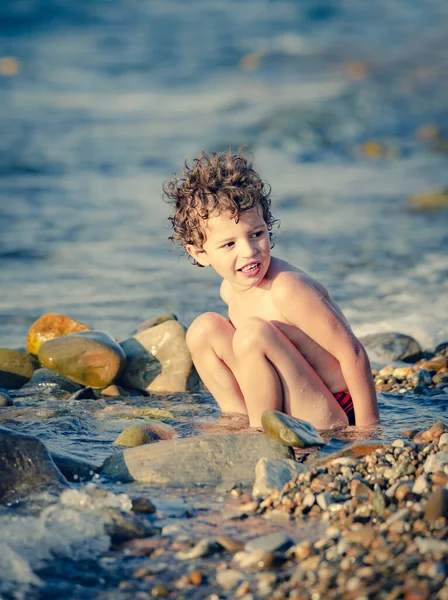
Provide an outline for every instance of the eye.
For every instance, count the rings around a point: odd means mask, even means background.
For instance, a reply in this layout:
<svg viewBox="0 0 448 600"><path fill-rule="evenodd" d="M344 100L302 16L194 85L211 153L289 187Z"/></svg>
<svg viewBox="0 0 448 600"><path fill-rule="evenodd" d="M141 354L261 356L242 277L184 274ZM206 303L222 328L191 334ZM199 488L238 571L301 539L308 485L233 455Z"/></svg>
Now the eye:
<svg viewBox="0 0 448 600"><path fill-rule="evenodd" d="M259 230L261 231L254 232L252 235L252 237L257 238L259 238L263 236L264 232L264 230Z"/></svg>
<svg viewBox="0 0 448 600"><path fill-rule="evenodd" d="M230 242L229 242L223 245L221 248L231 248L234 244L234 242L232 241Z"/></svg>

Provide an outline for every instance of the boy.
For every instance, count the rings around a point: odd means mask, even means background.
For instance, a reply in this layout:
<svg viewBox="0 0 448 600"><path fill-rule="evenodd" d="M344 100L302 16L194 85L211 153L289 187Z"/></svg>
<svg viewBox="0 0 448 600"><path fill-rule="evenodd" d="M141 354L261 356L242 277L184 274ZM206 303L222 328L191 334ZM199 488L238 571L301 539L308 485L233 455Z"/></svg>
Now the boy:
<svg viewBox="0 0 448 600"><path fill-rule="evenodd" d="M180 243L197 266L211 266L222 278L221 297L228 306L229 321L217 313L205 313L194 320L187 333L187 344L200 377L223 411L247 414L251 427L260 427L263 410L275 409L310 422L320 430L343 424L367 426L378 423L378 410L375 389L366 352L351 330L343 314L324 286L299 269L271 255L272 226L275 221L270 211L270 188L258 175L243 154L202 154L189 167L187 163L179 178L175 176L164 185L165 195L174 208L174 215L170 219L174 231L171 240Z"/></svg>

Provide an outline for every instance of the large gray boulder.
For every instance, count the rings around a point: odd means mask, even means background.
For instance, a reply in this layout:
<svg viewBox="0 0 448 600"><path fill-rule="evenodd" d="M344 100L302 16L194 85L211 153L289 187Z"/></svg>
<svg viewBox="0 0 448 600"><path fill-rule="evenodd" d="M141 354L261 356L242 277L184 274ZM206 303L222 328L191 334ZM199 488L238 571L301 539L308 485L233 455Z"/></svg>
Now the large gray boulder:
<svg viewBox="0 0 448 600"><path fill-rule="evenodd" d="M0 504L8 504L23 500L32 495L45 491L58 492L69 485L54 463L47 449L41 441L36 438L26 435L14 433L4 428L0 428Z"/></svg>
<svg viewBox="0 0 448 600"><path fill-rule="evenodd" d="M127 449L120 453L114 454L106 459L101 470L102 475L121 482L135 481L159 485L178 485L182 486L210 484L216 485L224 481L237 481L244 484L253 482L255 474L255 467L260 458L264 457L272 459L281 458L292 458L293 454L291 449L263 434L229 434L211 435L169 440Z"/></svg>
<svg viewBox="0 0 448 600"><path fill-rule="evenodd" d="M190 391L195 391L201 384L186 343L186 331L184 326L175 319L174 315L165 315L158 319L146 322L139 327L136 333L120 343L126 357L126 364L119 381L124 387L142 388L154 393L172 393Z"/></svg>
<svg viewBox="0 0 448 600"><path fill-rule="evenodd" d="M403 361L409 363L417 362L422 356L422 350L418 342L412 337L401 333L393 332L378 332L380 333L370 334L358 338L366 350L370 360L376 362Z"/></svg>

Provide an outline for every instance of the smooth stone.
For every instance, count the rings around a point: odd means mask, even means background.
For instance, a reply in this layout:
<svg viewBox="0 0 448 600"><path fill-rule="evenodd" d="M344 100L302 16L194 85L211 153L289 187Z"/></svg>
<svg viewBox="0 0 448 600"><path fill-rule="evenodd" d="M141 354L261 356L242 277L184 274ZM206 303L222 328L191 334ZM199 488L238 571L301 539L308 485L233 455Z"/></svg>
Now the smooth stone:
<svg viewBox="0 0 448 600"><path fill-rule="evenodd" d="M216 577L216 583L226 590L229 590L235 587L244 580L244 575L242 572L235 569L225 569L225 570L217 572Z"/></svg>
<svg viewBox="0 0 448 600"><path fill-rule="evenodd" d="M91 480L95 474L99 472L100 467L75 456L63 453L59 451L50 451L51 457L57 467L68 481L73 481L75 482Z"/></svg>
<svg viewBox="0 0 448 600"><path fill-rule="evenodd" d="M421 495L426 494L429 490L429 484L425 476L424 475L420 475L420 476L416 478L414 484L412 488L412 492L416 494Z"/></svg>
<svg viewBox="0 0 448 600"><path fill-rule="evenodd" d="M252 498L264 498L268 496L275 490L280 491L286 483L290 481L294 476L308 469L303 464L291 459L271 459L261 458L258 462L255 469L255 481L252 492Z"/></svg>
<svg viewBox="0 0 448 600"><path fill-rule="evenodd" d="M448 518L448 489L443 488L439 488L429 497L426 506L424 515L426 520L430 521L434 521L440 517Z"/></svg>
<svg viewBox="0 0 448 600"><path fill-rule="evenodd" d="M82 385L97 388L105 387L111 384L119 374L125 363L126 358L124 352L117 342L106 333L92 330L75 333L44 342L40 347L38 353L39 360L43 366L51 369Z"/></svg>
<svg viewBox="0 0 448 600"><path fill-rule="evenodd" d="M324 446L325 442L313 425L307 422L293 417L276 410L265 410L262 415L261 421L263 428L269 437L287 446L301 448L317 446Z"/></svg>
<svg viewBox="0 0 448 600"><path fill-rule="evenodd" d="M0 392L0 408L13 406L13 403L11 399L7 393L5 392Z"/></svg>
<svg viewBox="0 0 448 600"><path fill-rule="evenodd" d="M140 418L159 419L172 419L175 417L171 412L164 409L149 407L137 407L128 405L114 404L95 412L93 417L100 419L108 419L112 418L119 419L136 419Z"/></svg>
<svg viewBox="0 0 448 600"><path fill-rule="evenodd" d="M247 542L244 548L246 552L251 552L257 550L262 550L265 552L279 552L284 551L291 547L294 543L292 539L287 534L280 532L270 534L261 536L260 536Z"/></svg>
<svg viewBox="0 0 448 600"><path fill-rule="evenodd" d="M63 315L51 313L47 313L35 321L32 325L28 333L26 348L28 353L37 356L40 346L46 341L78 332L90 330L92 328L85 324Z"/></svg>
<svg viewBox="0 0 448 600"><path fill-rule="evenodd" d="M112 544L119 544L137 538L145 538L160 533L160 528L154 526L143 517L130 513L124 512L116 508L106 508L101 512L105 522L105 528L106 532L111 538Z"/></svg>
<svg viewBox="0 0 448 600"><path fill-rule="evenodd" d="M274 555L261 549L257 549L250 552L245 551L237 552L232 559L232 565L242 569L254 569L258 570L269 569L272 565L274 561Z"/></svg>
<svg viewBox="0 0 448 600"><path fill-rule="evenodd" d="M440 437L438 443L439 448L442 448L442 446L448 446L448 433L443 433Z"/></svg>
<svg viewBox="0 0 448 600"><path fill-rule="evenodd" d="M432 538L420 537L416 537L414 541L418 549L421 554L432 553L440 553L446 556L448 555L448 542Z"/></svg>
<svg viewBox="0 0 448 600"><path fill-rule="evenodd" d="M9 390L22 388L21 387L30 380L36 368L35 363L31 356L21 351L4 348L0 348L0 387Z"/></svg>
<svg viewBox="0 0 448 600"><path fill-rule="evenodd" d="M46 389L53 392L64 392L75 393L83 389L83 386L82 386L68 378L50 369L45 368L35 369L32 378L22 387L23 391L31 388Z"/></svg>
<svg viewBox="0 0 448 600"><path fill-rule="evenodd" d="M158 393L169 393L193 391L199 388L200 382L185 341L186 335L185 328L176 320L169 319L159 324L140 331L121 343L126 355L127 363L120 380L123 385L130 387L139 387Z"/></svg>
<svg viewBox="0 0 448 600"><path fill-rule="evenodd" d="M365 348L369 356L373 360L384 360L389 361L400 360L406 362L415 362L421 358L422 354L422 350L419 344L413 337L403 334L395 332L380 332L360 337L359 339Z"/></svg>
<svg viewBox="0 0 448 600"><path fill-rule="evenodd" d="M166 313L162 315L146 320L138 325L136 329L130 333L131 336L144 331L150 328L171 320L178 321L176 314L169 312L171 313Z"/></svg>
<svg viewBox="0 0 448 600"><path fill-rule="evenodd" d="M256 464L261 457L274 458L292 458L292 453L290 449L262 434L230 434L214 435L210 434L188 438L168 440L128 449L120 453L116 453L106 459L101 470L102 475L122 482L135 480L143 483L185 485L217 484L227 480L252 483Z"/></svg>
<svg viewBox="0 0 448 600"><path fill-rule="evenodd" d="M31 436L15 433L7 429L0 428L0 504L7 504L22 501L30 496L45 491L59 492L67 486L67 482L53 461L49 452L42 442L36 438Z"/></svg>
<svg viewBox="0 0 448 600"><path fill-rule="evenodd" d="M0 414L0 423L13 420L26 421L36 421L40 422L44 419L56 418L59 414L56 410L30 406L15 406L10 407L4 407Z"/></svg>
<svg viewBox="0 0 448 600"><path fill-rule="evenodd" d="M439 451L438 453L428 456L423 466L424 472L427 473L435 473L438 471L443 471L444 467L448 464L448 451Z"/></svg>
<svg viewBox="0 0 448 600"><path fill-rule="evenodd" d="M384 444L373 442L356 442L346 445L345 447L330 454L318 453L313 453L308 456L305 464L308 466L325 466L334 464L338 464L338 460L341 458L345 458L356 459L373 453L379 448L383 448Z"/></svg>
<svg viewBox="0 0 448 600"><path fill-rule="evenodd" d="M220 547L214 539L210 538L202 538L196 545L189 549L184 551L180 551L175 554L176 558L183 560L188 560L195 559L209 555L220 549Z"/></svg>
<svg viewBox="0 0 448 600"><path fill-rule="evenodd" d="M68 399L69 400L93 400L97 399L96 393L95 392L92 387L88 387L82 388L76 392L71 395Z"/></svg>
<svg viewBox="0 0 448 600"><path fill-rule="evenodd" d="M139 497L132 499L132 509L134 513L143 514L154 514L157 510L155 505L148 499L144 497Z"/></svg>
<svg viewBox="0 0 448 600"><path fill-rule="evenodd" d="M114 442L115 445L130 447L134 447L163 440L172 439L178 435L175 429L169 425L162 422L152 422L147 424L132 425L126 428L118 437Z"/></svg>

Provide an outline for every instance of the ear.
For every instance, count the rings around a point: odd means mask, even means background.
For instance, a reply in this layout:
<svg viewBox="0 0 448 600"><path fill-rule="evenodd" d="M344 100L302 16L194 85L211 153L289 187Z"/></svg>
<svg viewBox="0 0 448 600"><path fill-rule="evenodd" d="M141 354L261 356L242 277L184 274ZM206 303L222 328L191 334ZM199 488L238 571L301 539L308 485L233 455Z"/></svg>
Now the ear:
<svg viewBox="0 0 448 600"><path fill-rule="evenodd" d="M205 267L210 265L210 261L206 251L203 249L193 245L189 244L186 246L186 250L190 256L191 256L201 265Z"/></svg>

